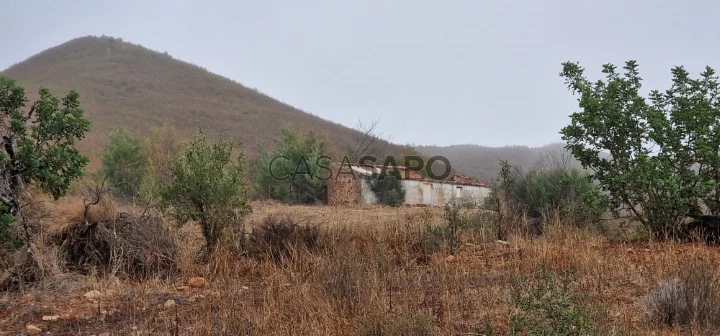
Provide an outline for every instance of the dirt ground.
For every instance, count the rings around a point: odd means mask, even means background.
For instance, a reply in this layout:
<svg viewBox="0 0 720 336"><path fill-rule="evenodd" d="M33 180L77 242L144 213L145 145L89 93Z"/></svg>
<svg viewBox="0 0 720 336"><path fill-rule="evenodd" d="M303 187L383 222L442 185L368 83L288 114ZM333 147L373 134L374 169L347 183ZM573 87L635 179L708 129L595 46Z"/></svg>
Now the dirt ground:
<svg viewBox="0 0 720 336"><path fill-rule="evenodd" d="M133 282L110 274L84 275L59 272L41 283L18 292L0 292L0 335L19 335L33 332L31 325L41 330L38 334L61 335L376 335L372 331L383 325L384 335L413 333L447 335L481 335L480 325L488 325L500 335L509 332L510 319L518 309L508 304L508 295L512 282L540 267L559 273L570 269L576 274L571 286L580 303L597 311L596 320L603 334L628 335L670 335L694 331L680 326L666 326L649 322L644 305L645 298L663 280L672 279L699 259L717 265L720 260L719 248L697 244L611 242L593 231L568 228L560 225L550 226L543 237L514 236L498 243L488 227L462 233L459 249L453 256L448 250L418 251L416 236L423 225L443 224L442 209L418 207L389 208L376 206L352 208L321 206L291 206L268 203L253 203L253 212L245 221L251 226L259 225L270 214L291 216L301 223L320 226L324 248L316 251L295 250L282 264L239 256L223 248L204 260L194 255L203 244L197 228L184 228L181 240L184 251L178 256L179 272L173 276ZM185 288L189 277L203 277L207 283L203 288ZM397 321L413 321L409 327Z"/></svg>

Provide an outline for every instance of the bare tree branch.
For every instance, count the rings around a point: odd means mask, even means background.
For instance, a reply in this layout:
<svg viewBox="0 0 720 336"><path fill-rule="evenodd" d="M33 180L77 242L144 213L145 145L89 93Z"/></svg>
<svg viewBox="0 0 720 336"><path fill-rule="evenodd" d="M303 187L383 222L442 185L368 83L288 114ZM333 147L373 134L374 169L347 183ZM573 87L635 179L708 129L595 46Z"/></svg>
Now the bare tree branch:
<svg viewBox="0 0 720 336"><path fill-rule="evenodd" d="M89 215L89 211L90 207L98 204L101 200L104 194L106 194L110 190L104 186L107 178L106 176L99 185L94 186L93 190L91 190L92 194L92 200L84 199L84 209L83 216L85 221L86 229L96 223L90 223L88 219Z"/></svg>
<svg viewBox="0 0 720 336"><path fill-rule="evenodd" d="M367 125L359 121L355 129L357 132L355 133L353 146L350 150L350 157L351 161L358 161L361 157L369 155L376 157L383 154L389 144L389 138L382 133L379 132L379 120L376 120Z"/></svg>

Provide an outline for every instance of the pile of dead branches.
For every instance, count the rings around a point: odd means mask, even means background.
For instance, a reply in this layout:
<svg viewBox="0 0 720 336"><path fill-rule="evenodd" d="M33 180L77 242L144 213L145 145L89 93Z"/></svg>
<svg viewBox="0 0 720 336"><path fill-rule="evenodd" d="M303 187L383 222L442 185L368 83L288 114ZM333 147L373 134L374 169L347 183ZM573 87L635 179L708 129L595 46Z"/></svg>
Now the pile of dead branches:
<svg viewBox="0 0 720 336"><path fill-rule="evenodd" d="M88 223L79 223L67 227L57 237L57 242L61 246L69 271L87 274L93 272L104 274L108 273L127 278L139 279L157 276L167 276L177 271L176 259L179 248L173 233L166 227L161 218L153 216L145 216L135 217L126 213L120 213L117 217L111 220Z"/></svg>

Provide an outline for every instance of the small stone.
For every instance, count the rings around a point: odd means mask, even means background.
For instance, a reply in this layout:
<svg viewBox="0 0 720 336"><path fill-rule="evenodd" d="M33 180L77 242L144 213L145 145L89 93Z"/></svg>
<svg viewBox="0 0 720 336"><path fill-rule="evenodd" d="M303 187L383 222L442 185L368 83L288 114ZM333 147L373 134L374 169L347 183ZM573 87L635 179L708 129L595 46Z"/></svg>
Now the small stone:
<svg viewBox="0 0 720 336"><path fill-rule="evenodd" d="M191 289L191 287L183 285L184 286L180 286L176 287L176 290L179 291L187 291Z"/></svg>
<svg viewBox="0 0 720 336"><path fill-rule="evenodd" d="M249 289L249 287L247 286L241 286L241 290L246 291L250 290ZM290 284L283 284L285 286Z"/></svg>
<svg viewBox="0 0 720 336"><path fill-rule="evenodd" d="M102 295L99 291L95 290L92 290L85 293L84 296L86 299L91 300L96 299L102 296Z"/></svg>
<svg viewBox="0 0 720 336"><path fill-rule="evenodd" d="M450 255L445 258L445 261L449 263L454 261L456 257L454 255Z"/></svg>
<svg viewBox="0 0 720 336"><path fill-rule="evenodd" d="M164 307L167 309L171 308L176 306L176 304L175 300L169 299L164 303Z"/></svg>
<svg viewBox="0 0 720 336"><path fill-rule="evenodd" d="M45 315L47 316L43 316L42 319L44 321L55 321L59 319L61 317L58 315Z"/></svg>
<svg viewBox="0 0 720 336"><path fill-rule="evenodd" d="M188 286L192 288L204 288L206 285L206 281L204 278L200 277L193 277L188 280Z"/></svg>
<svg viewBox="0 0 720 336"><path fill-rule="evenodd" d="M38 334L42 332L42 329L34 325L30 324L29 323L26 327L26 332L29 334Z"/></svg>
<svg viewBox="0 0 720 336"><path fill-rule="evenodd" d="M501 240L497 240L496 243L504 245L508 245L509 243L507 241Z"/></svg>

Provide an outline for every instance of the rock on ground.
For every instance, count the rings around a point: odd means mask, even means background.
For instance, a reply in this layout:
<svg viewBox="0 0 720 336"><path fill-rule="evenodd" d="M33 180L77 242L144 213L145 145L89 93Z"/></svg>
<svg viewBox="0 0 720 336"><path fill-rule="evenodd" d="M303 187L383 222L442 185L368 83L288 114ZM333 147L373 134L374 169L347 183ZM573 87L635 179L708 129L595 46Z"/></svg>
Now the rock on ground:
<svg viewBox="0 0 720 336"><path fill-rule="evenodd" d="M192 277L194 278L190 278L188 282L189 287L194 288L204 288L206 285L206 281L204 278L200 277Z"/></svg>

